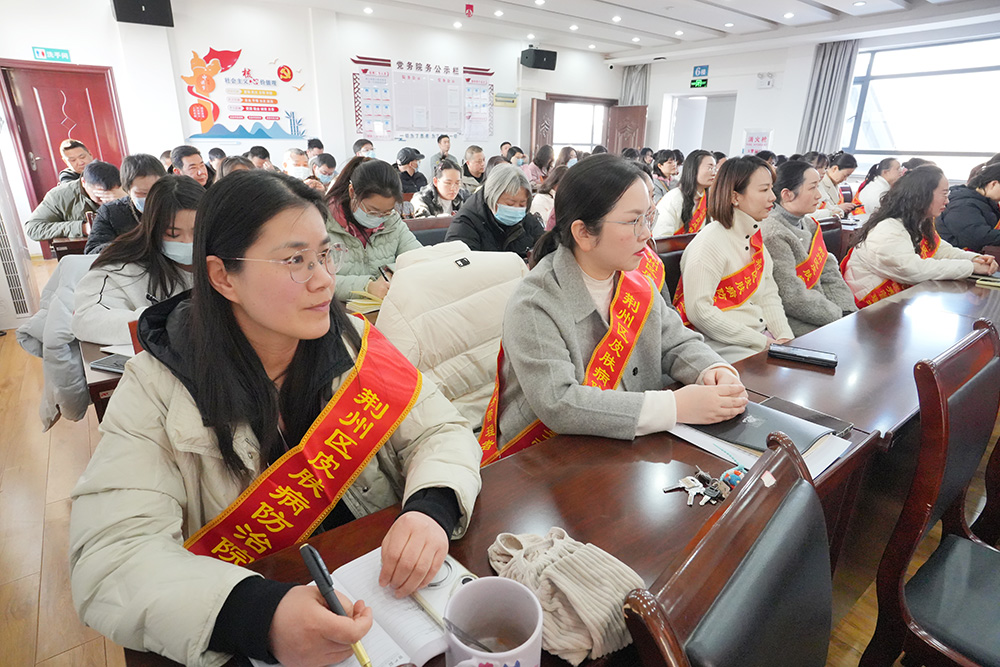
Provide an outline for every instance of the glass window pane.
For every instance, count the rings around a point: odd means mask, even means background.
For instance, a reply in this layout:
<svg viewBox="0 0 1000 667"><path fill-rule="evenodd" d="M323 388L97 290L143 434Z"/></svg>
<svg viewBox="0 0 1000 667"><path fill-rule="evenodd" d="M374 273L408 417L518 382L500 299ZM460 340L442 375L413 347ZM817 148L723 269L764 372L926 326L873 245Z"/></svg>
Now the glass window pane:
<svg viewBox="0 0 1000 667"><path fill-rule="evenodd" d="M842 130L842 134L841 145L845 150L849 150L859 102L861 86L860 84L856 84L851 87L849 95L849 100L846 109L846 114Z"/></svg>
<svg viewBox="0 0 1000 667"><path fill-rule="evenodd" d="M864 53L859 53L857 57L854 73L854 77L867 76L869 62L872 56L872 52L868 52Z"/></svg>
<svg viewBox="0 0 1000 667"><path fill-rule="evenodd" d="M917 48L883 51L877 53L871 75L886 75L919 72L928 72L1000 65L1000 39L991 39L955 44L937 45Z"/></svg>
<svg viewBox="0 0 1000 667"><path fill-rule="evenodd" d="M856 148L860 150L877 150L967 152L993 151L995 146L1000 145L1000 125L996 121L996 110L1000 105L1000 70L963 74L937 75L872 81L869 86Z"/></svg>
<svg viewBox="0 0 1000 667"><path fill-rule="evenodd" d="M571 103L556 103L554 109L553 132L553 145L587 145L591 143L593 134L594 113L593 109L594 105Z"/></svg>
<svg viewBox="0 0 1000 667"><path fill-rule="evenodd" d="M606 107L602 105L594 105L594 119L593 132L591 141L591 145L588 151L592 150L594 146L602 143L605 121Z"/></svg>

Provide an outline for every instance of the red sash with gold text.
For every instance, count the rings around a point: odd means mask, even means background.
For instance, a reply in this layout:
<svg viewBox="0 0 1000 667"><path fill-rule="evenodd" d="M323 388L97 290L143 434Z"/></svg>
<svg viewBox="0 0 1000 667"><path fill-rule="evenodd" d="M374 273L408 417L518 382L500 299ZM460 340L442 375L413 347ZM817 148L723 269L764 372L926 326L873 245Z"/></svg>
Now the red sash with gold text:
<svg viewBox="0 0 1000 667"><path fill-rule="evenodd" d="M303 541L311 535L414 406L421 387L421 374L385 337L365 321L362 344L353 369L298 444L267 469L226 509L185 542L184 547L195 554L213 557L238 565L245 565L276 551Z"/></svg>
<svg viewBox="0 0 1000 667"><path fill-rule="evenodd" d="M713 304L718 308L725 311L741 306L754 294L761 284L764 268L762 232L758 230L749 241L753 254L749 263L737 271L722 278L719 283L713 298ZM694 328L687 318L683 290L683 278L678 283L674 297L673 303L686 327Z"/></svg>
<svg viewBox="0 0 1000 667"><path fill-rule="evenodd" d="M828 253L819 224L816 224L808 255L805 260L796 266L796 274L805 284L807 289L811 289L818 283L828 257Z"/></svg>
<svg viewBox="0 0 1000 667"><path fill-rule="evenodd" d="M866 213L865 207L861 202L859 198L861 188L859 187L858 193L856 193L851 203L855 205L855 207L852 212L855 215L862 215Z"/></svg>
<svg viewBox="0 0 1000 667"><path fill-rule="evenodd" d="M887 278L861 299L855 298L855 302L859 309L873 304L887 297L909 288L911 285L902 284ZM920 245L920 258L925 259L933 257L940 246L941 239L935 230L933 242L923 238ZM841 273L846 276L847 264L855 248L851 248L845 256L840 265Z"/></svg>
<svg viewBox="0 0 1000 667"><path fill-rule="evenodd" d="M610 308L610 325L608 331L597 345L586 368L583 385L597 387L603 390L615 389L618 385L646 321L655 305L656 294L663 286L664 267L658 256L647 247L642 263L636 270L621 273ZM503 389L502 372L504 352L501 344L497 362L497 375L493 392L486 411L479 441L483 451L482 467L553 437L555 433L537 419L512 438L501 451L498 444L499 397Z"/></svg>
<svg viewBox="0 0 1000 667"><path fill-rule="evenodd" d="M673 235L692 233L697 233L703 227L707 217L707 208L708 190L706 189L693 212L686 231L683 223Z"/></svg>

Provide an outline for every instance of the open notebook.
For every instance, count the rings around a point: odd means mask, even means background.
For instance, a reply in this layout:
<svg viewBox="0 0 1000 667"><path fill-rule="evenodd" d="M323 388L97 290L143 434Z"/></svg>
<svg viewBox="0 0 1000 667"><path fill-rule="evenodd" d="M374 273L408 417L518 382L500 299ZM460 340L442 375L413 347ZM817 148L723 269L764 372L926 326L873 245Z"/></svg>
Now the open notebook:
<svg viewBox="0 0 1000 667"><path fill-rule="evenodd" d="M388 589L378 586L378 579L381 568L381 549L377 549L331 572L335 588L354 600L362 599L373 611L374 624L362 641L374 667L392 667L409 662L421 666L446 649L444 631L413 597L396 599ZM347 667L360 667L354 656L336 665ZM252 659L253 667L274 667Z"/></svg>

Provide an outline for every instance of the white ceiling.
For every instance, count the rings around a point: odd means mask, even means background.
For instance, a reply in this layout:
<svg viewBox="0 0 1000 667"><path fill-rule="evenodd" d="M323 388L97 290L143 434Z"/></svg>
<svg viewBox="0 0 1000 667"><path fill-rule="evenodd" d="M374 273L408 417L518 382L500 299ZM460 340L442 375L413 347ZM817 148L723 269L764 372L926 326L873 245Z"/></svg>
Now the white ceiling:
<svg viewBox="0 0 1000 667"><path fill-rule="evenodd" d="M977 23L1000 19L1000 2L993 0L630 0L418 0L312 0L316 5L330 7L338 12L374 20L385 19L436 28L483 34L516 40L545 49L572 48L599 52L614 62L648 62L658 57L705 54L714 51L767 47L884 35L887 31L904 32ZM466 17L466 2L474 7L473 17Z"/></svg>

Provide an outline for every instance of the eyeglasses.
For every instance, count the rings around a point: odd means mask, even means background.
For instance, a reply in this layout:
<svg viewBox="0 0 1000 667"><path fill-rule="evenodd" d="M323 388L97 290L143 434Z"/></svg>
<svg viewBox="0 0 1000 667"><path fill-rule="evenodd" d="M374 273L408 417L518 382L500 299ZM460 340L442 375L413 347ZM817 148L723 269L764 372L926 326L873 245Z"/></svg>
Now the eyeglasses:
<svg viewBox="0 0 1000 667"><path fill-rule="evenodd" d="M290 258L281 260L239 257L222 259L237 261L253 261L283 264L288 268L291 279L295 282L301 284L307 283L312 277L317 265L323 265L331 276L336 274L342 265L346 252L346 248L339 244L335 244L328 248L320 251L312 249L305 249L297 251Z"/></svg>
<svg viewBox="0 0 1000 667"><path fill-rule="evenodd" d="M361 200L357 200L357 206L360 210L369 215L376 218L381 219L385 219L392 215L392 214L396 209L391 210L387 212L369 211Z"/></svg>
<svg viewBox="0 0 1000 667"><path fill-rule="evenodd" d="M651 231L658 217L658 211L656 207L652 206L643 214L633 221L617 221L611 220L607 221L612 223L632 226L636 238L640 237L644 230Z"/></svg>

